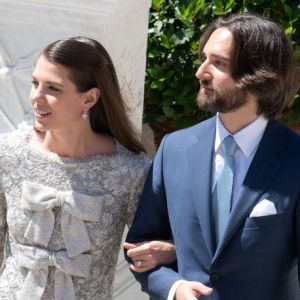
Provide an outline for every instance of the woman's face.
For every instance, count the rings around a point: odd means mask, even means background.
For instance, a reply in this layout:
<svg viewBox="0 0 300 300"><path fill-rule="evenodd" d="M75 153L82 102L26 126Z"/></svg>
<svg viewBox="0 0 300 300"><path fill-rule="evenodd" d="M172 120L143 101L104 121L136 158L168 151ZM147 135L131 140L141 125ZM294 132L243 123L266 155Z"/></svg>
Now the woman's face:
<svg viewBox="0 0 300 300"><path fill-rule="evenodd" d="M35 126L37 130L43 131L64 129L73 128L78 124L83 121L81 117L84 107L84 102L85 94L78 92L75 85L69 78L69 72L67 68L59 64L55 64L48 61L45 56L41 55L34 70L32 77L32 86L30 94L30 98L33 108L35 119Z"/></svg>

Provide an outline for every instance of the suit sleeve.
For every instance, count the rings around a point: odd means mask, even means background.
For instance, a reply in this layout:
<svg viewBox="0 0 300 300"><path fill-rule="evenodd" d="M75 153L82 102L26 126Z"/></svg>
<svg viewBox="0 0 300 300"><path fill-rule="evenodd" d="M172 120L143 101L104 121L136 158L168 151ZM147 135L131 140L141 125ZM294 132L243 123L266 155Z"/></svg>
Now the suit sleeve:
<svg viewBox="0 0 300 300"><path fill-rule="evenodd" d="M298 270L298 277L299 287L300 285L300 195L298 201L296 208L295 214L296 226L296 244L297 252Z"/></svg>
<svg viewBox="0 0 300 300"><path fill-rule="evenodd" d="M169 221L167 207L167 202L164 185L163 164L164 149L167 137L165 137L162 142L160 147L150 169L131 228L130 229L127 236L126 241L131 243L154 240L165 240L172 239L172 234ZM140 283L143 291L147 292L153 299L167 299L170 290L173 284L178 280L184 279L176 272L176 265L165 265L143 273L137 273L133 272L133 274ZM126 257L126 258L130 263L130 258Z"/></svg>

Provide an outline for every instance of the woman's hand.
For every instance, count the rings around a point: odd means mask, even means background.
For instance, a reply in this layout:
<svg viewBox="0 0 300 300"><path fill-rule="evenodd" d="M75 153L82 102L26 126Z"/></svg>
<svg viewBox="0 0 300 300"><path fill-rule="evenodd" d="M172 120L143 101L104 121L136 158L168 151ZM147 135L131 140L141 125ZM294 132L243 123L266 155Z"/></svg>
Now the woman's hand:
<svg viewBox="0 0 300 300"><path fill-rule="evenodd" d="M167 264L174 262L176 259L175 244L171 241L153 241L149 242L142 242L134 244L125 242L123 246L127 250L127 256L132 258L133 264L130 264L130 270L137 272L144 272L152 269L160 265Z"/></svg>

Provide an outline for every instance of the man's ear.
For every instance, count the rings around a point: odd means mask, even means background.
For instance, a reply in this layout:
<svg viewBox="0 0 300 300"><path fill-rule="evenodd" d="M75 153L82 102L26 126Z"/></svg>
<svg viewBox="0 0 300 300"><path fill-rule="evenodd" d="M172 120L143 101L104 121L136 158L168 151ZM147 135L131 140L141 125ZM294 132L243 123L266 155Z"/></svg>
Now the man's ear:
<svg viewBox="0 0 300 300"><path fill-rule="evenodd" d="M86 109L87 110L88 110L93 106L96 104L100 97L101 93L99 89L100 88L95 87L93 88L84 93L84 105Z"/></svg>

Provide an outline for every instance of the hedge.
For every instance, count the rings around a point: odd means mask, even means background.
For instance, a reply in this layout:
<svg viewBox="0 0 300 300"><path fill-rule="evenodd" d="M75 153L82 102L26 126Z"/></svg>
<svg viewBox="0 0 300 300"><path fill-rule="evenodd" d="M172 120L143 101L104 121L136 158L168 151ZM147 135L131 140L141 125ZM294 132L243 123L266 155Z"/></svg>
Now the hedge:
<svg viewBox="0 0 300 300"><path fill-rule="evenodd" d="M293 0L289 1L260 0L250 1L216 0L212 1L198 0L153 0L150 12L147 59L145 89L144 121L150 124L158 124L167 131L186 127L210 116L209 114L198 110L196 103L196 97L199 87L198 81L195 77L195 73L200 63L197 54L199 38L204 30L215 18L233 13L252 12L266 16L281 24L292 40L294 49L298 60L300 63L300 5ZM300 98L298 92L291 113L283 118L284 122L288 123L300 121Z"/></svg>

